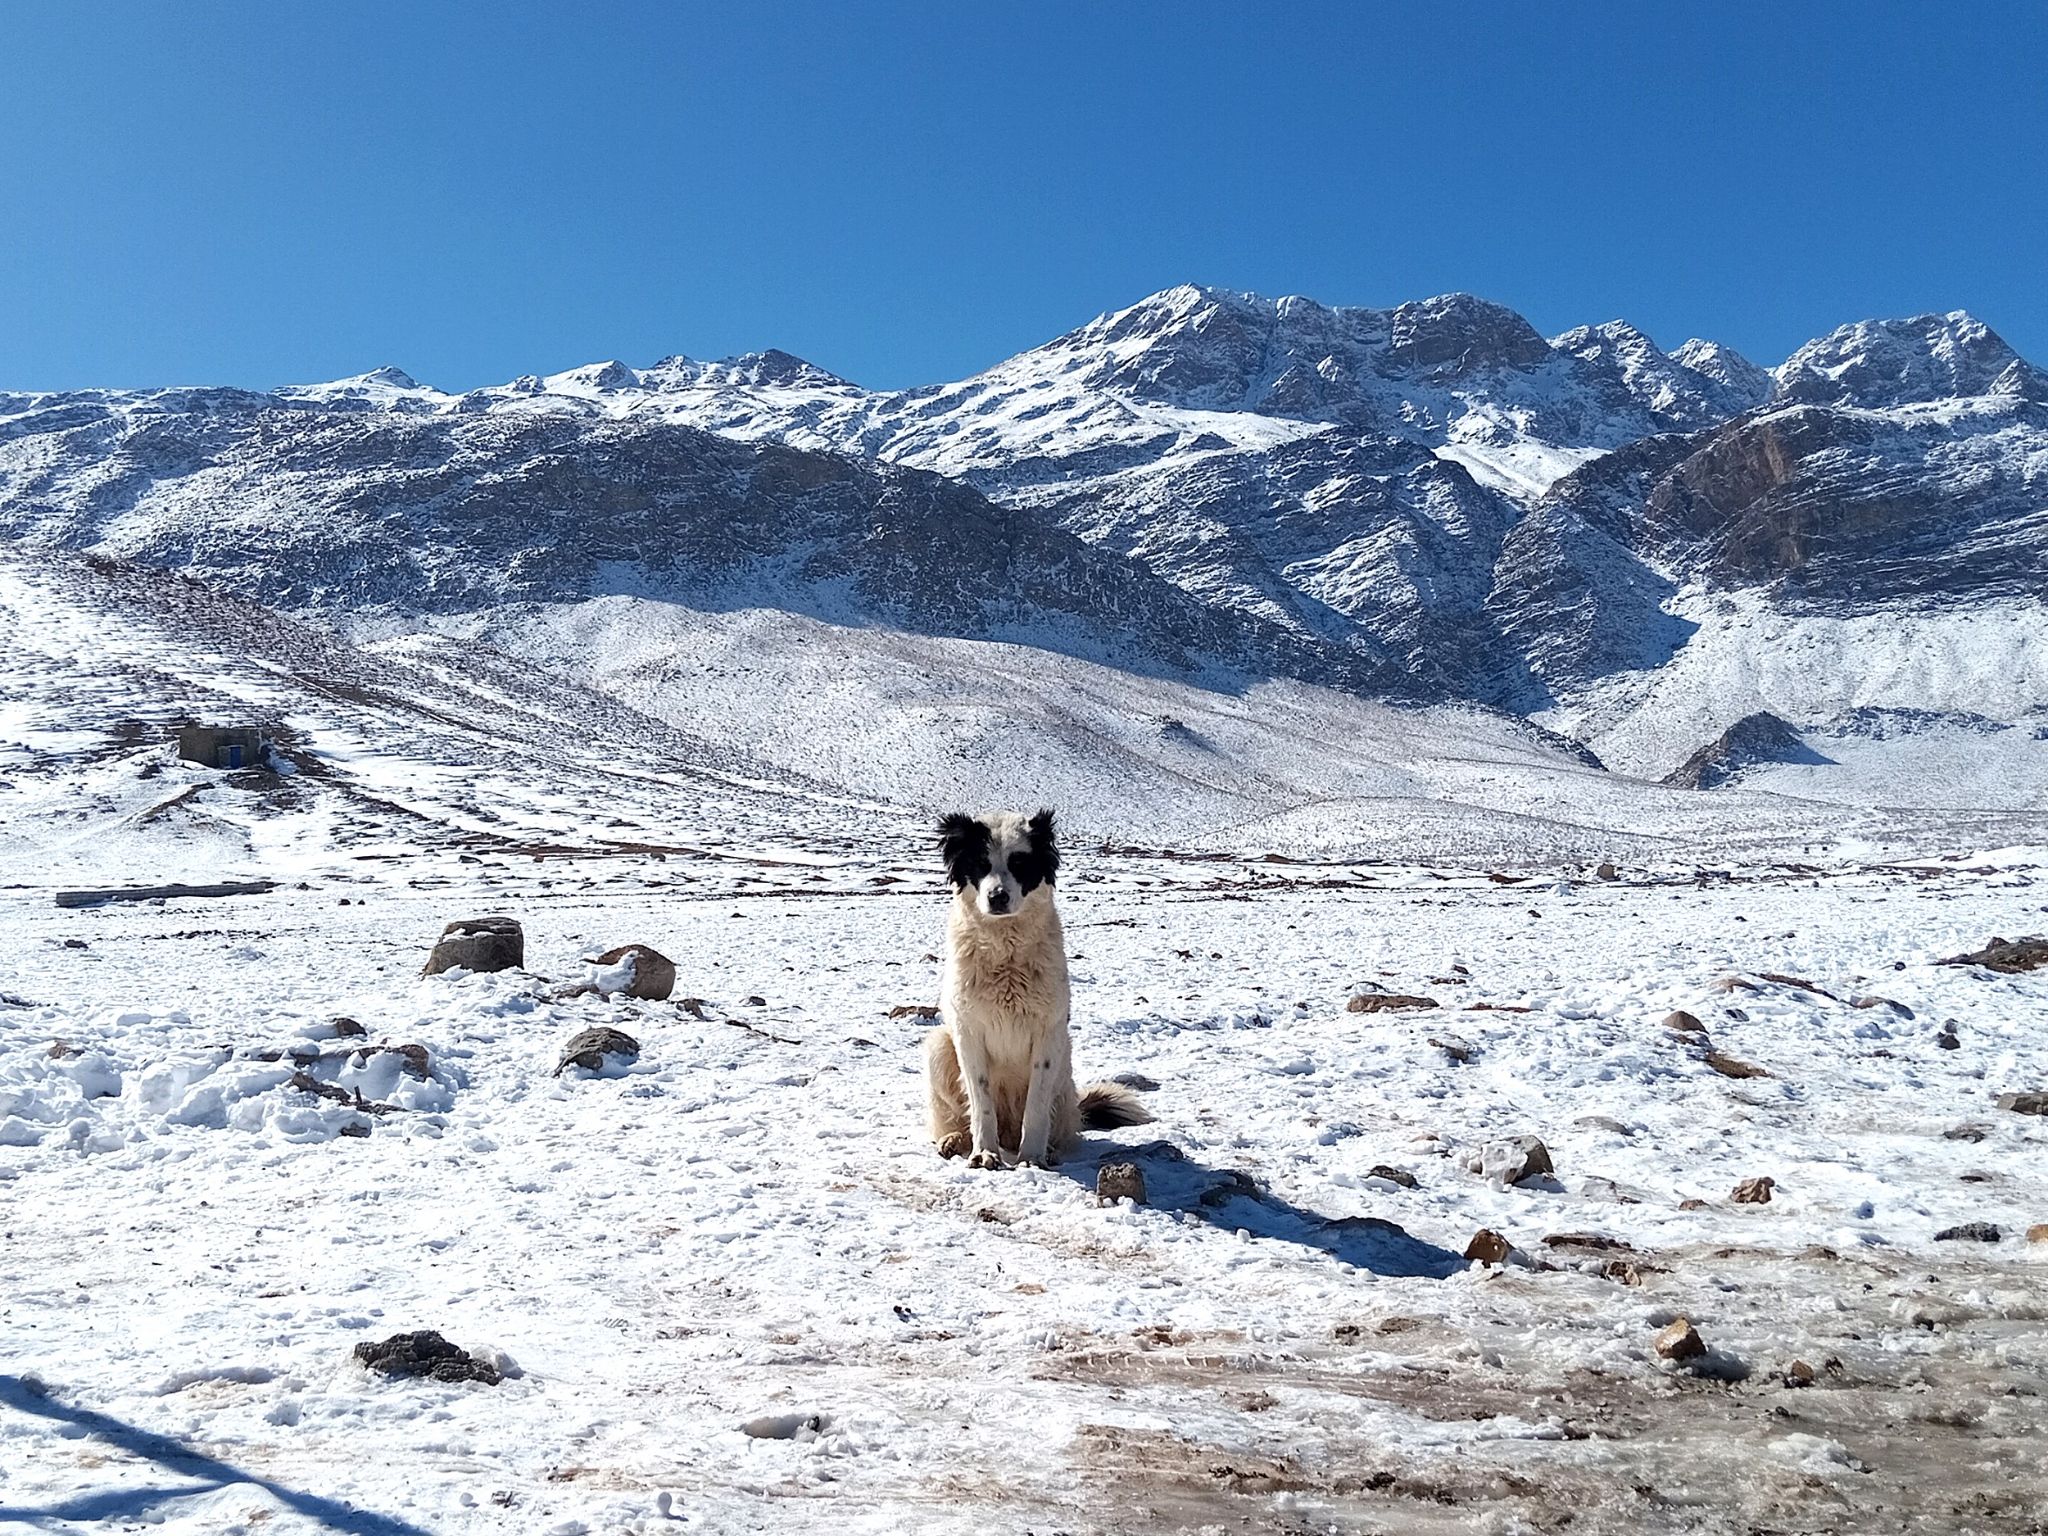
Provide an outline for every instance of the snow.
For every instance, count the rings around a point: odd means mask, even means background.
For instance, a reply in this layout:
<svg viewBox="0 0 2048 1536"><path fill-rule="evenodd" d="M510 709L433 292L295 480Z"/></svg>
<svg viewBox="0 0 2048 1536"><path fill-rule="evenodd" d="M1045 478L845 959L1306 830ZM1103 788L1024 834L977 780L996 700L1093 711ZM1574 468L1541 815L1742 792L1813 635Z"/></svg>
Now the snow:
<svg viewBox="0 0 2048 1536"><path fill-rule="evenodd" d="M2043 1427L2033 1399L2048 1372L2038 1186L2045 1122L1996 1109L1999 1092L2048 1086L2047 979L1936 963L1987 938L2048 928L2048 840L2039 818L1822 803L1770 789L1687 794L1587 768L1514 721L1473 709L1401 710L1295 684L1215 692L1034 650L611 599L350 644L165 582L0 561L0 1505L0 1522L84 1530L478 1532L1546 1529L1871 1528L1891 1519L2015 1529L2040 1502ZM919 1051L945 905L928 812L959 797L1060 805L1081 1075L1144 1074L1157 1125L1091 1138L1064 1168L985 1173L938 1159L921 1137ZM172 761L164 727L190 709L275 717L295 775L224 774ZM506 1369L496 1387L376 1378L352 1361L355 1343L428 1327ZM525 924L528 971L418 974L444 923L489 914ZM678 1003L570 994L602 950L637 941L678 961ZM279 880L265 895L56 908L55 890L206 874ZM1556 1178L1510 1187L1464 1167L1489 1141L1540 1135ZM642 1042L631 1071L552 1074L566 1039L601 1024ZM1145 1167L1149 1204L1097 1205L1094 1167L1115 1154ZM1868 715L1842 729L1871 752L1963 725ZM1651 1334L1684 1314L1711 1346L1697 1370L1657 1360ZM1678 1008L1762 1077L1727 1077L1661 1020ZM1460 1257L1481 1227L1508 1237L1522 1259L1491 1269ZM1379 989L1434 998L1422 1012L1349 1012L1350 997ZM2000 1244L1936 1242L1965 1221L1996 1222ZM1734 1204L1736 1183L1769 1174L1769 1205ZM1781 1384L1795 1358L1821 1375L1803 1392Z"/></svg>

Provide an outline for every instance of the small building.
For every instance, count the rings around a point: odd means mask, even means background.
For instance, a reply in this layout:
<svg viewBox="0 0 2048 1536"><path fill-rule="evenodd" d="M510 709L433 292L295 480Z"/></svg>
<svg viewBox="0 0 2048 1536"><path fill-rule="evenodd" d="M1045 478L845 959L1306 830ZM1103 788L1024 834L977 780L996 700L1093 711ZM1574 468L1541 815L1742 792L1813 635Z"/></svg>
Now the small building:
<svg viewBox="0 0 2048 1536"><path fill-rule="evenodd" d="M221 728L192 725L181 727L178 734L178 754L181 759L220 769L234 769L268 767L269 740L261 729L250 727Z"/></svg>

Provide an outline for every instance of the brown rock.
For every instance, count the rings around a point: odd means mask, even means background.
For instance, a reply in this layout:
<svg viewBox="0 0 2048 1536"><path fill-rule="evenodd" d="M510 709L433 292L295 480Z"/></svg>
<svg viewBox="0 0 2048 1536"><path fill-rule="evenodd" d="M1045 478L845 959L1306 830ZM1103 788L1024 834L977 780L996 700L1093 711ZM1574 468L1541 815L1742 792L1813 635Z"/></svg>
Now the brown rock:
<svg viewBox="0 0 2048 1536"><path fill-rule="evenodd" d="M1740 1079L1757 1078L1768 1078L1773 1075L1766 1069L1716 1050L1708 1050L1703 1060L1715 1071L1727 1077Z"/></svg>
<svg viewBox="0 0 2048 1536"><path fill-rule="evenodd" d="M1413 1189L1418 1187L1418 1181L1411 1172L1388 1165L1376 1165L1369 1170L1368 1176L1385 1179L1404 1188Z"/></svg>
<svg viewBox="0 0 2048 1536"><path fill-rule="evenodd" d="M1756 984L1742 977L1731 975L1717 979L1712 985L1713 990L1725 993L1739 991L1756 992L1762 990Z"/></svg>
<svg viewBox="0 0 2048 1536"><path fill-rule="evenodd" d="M892 1006L887 1015L890 1019L895 1019L908 1017L926 1020L937 1018L941 1010L935 1005L921 1004Z"/></svg>
<svg viewBox="0 0 2048 1536"><path fill-rule="evenodd" d="M1682 1361L1701 1357L1707 1352L1704 1342L1688 1319L1680 1317L1658 1332L1652 1341L1657 1355L1667 1360Z"/></svg>
<svg viewBox="0 0 2048 1536"><path fill-rule="evenodd" d="M1414 995L1378 993L1353 995L1346 1004L1346 1012L1357 1013L1433 1009L1439 1006L1435 999Z"/></svg>
<svg viewBox="0 0 2048 1536"><path fill-rule="evenodd" d="M1889 998L1873 995L1863 995L1850 999L1850 1006L1859 1009L1870 1009L1880 1007L1889 1008L1902 1018L1911 1019L1915 1017L1913 1010L1906 1005Z"/></svg>
<svg viewBox="0 0 2048 1536"><path fill-rule="evenodd" d="M471 972L495 972L522 967L524 962L523 929L517 921L507 918L481 918L448 923L427 962L423 974L431 976L458 967Z"/></svg>
<svg viewBox="0 0 2048 1536"><path fill-rule="evenodd" d="M1512 1244L1500 1234L1490 1229L1482 1229L1473 1237L1463 1256L1469 1261L1474 1260L1489 1264L1503 1264L1514 1250Z"/></svg>
<svg viewBox="0 0 2048 1536"><path fill-rule="evenodd" d="M2048 1115L2048 1092L2011 1092L2000 1095L1997 1102L2000 1109L2027 1115Z"/></svg>
<svg viewBox="0 0 2048 1536"><path fill-rule="evenodd" d="M1619 872L1616 866L1611 862L1603 862L1596 867L1595 877L1606 882L1619 879Z"/></svg>
<svg viewBox="0 0 2048 1536"><path fill-rule="evenodd" d="M615 1055L629 1061L636 1059L640 1052L640 1043L621 1031L606 1027L597 1027L579 1032L568 1041L554 1074L559 1076L572 1065L591 1071L602 1071L605 1057Z"/></svg>
<svg viewBox="0 0 2048 1536"><path fill-rule="evenodd" d="M1783 1380L1788 1387L1804 1387L1812 1385L1816 1378L1816 1370L1804 1360L1795 1359L1786 1369Z"/></svg>
<svg viewBox="0 0 2048 1536"><path fill-rule="evenodd" d="M2026 1240L2032 1244L2048 1244L2048 1223L2040 1223L2029 1227L2026 1234Z"/></svg>
<svg viewBox="0 0 2048 1536"><path fill-rule="evenodd" d="M1736 1186L1730 1197L1733 1202L1743 1204L1763 1204L1771 1201L1775 1180L1769 1176L1759 1176L1744 1180Z"/></svg>
<svg viewBox="0 0 2048 1536"><path fill-rule="evenodd" d="M1706 1028L1696 1016L1687 1011L1677 1010L1666 1015L1662 1022L1665 1028L1676 1032L1705 1034Z"/></svg>
<svg viewBox="0 0 2048 1536"><path fill-rule="evenodd" d="M2014 941L1994 937L1979 951L1959 955L1937 962L1944 965L1973 965L2004 973L2016 973L2048 966L2048 937L2037 936Z"/></svg>
<svg viewBox="0 0 2048 1536"><path fill-rule="evenodd" d="M1601 1269L1601 1275L1630 1287L1641 1287L1643 1283L1642 1271L1636 1263L1623 1259L1614 1259L1606 1262Z"/></svg>
<svg viewBox="0 0 2048 1536"><path fill-rule="evenodd" d="M673 990L677 975L674 963L648 945L630 944L611 949L598 956L595 963L612 967L630 954L634 962L632 980L623 991L626 997L665 1001Z"/></svg>
<svg viewBox="0 0 2048 1536"><path fill-rule="evenodd" d="M1441 1037L1433 1036L1428 1039L1430 1045L1445 1052L1451 1059L1461 1064L1470 1062L1477 1053L1477 1048L1459 1036L1447 1034Z"/></svg>
<svg viewBox="0 0 2048 1536"><path fill-rule="evenodd" d="M1096 1191L1099 1203L1107 1204L1120 1199L1129 1199L1140 1205L1147 1203L1147 1192L1143 1170L1136 1162L1103 1163L1098 1170Z"/></svg>

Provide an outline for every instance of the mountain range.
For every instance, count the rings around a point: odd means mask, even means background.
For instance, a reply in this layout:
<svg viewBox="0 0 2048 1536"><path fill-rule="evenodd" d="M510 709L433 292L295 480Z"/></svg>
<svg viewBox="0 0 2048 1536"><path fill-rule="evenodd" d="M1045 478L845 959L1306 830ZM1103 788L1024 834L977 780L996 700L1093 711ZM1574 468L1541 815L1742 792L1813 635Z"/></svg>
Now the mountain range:
<svg viewBox="0 0 2048 1536"><path fill-rule="evenodd" d="M1238 692L1270 677L1417 703L1460 701L1527 718L1635 774L1663 775L1733 722L1764 709L1813 727L1868 709L2026 724L2048 711L2048 376L1964 312L1847 324L1768 370L1709 340L1663 349L1620 320L1545 337L1513 310L1464 294L1370 310L1188 286L1166 290L957 383L878 393L774 350L716 362L602 363L453 395L395 370L263 392L218 387L0 394L0 537L180 571L275 607L360 631L468 627L517 652L560 609L780 612L836 627L1034 646L1144 674Z"/></svg>

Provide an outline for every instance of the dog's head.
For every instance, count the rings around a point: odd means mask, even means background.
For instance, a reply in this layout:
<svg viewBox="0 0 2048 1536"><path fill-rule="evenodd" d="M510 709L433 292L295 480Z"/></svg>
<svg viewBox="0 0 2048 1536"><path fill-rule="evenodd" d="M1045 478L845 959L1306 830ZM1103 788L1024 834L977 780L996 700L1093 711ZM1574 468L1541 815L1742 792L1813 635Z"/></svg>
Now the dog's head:
<svg viewBox="0 0 2048 1536"><path fill-rule="evenodd" d="M1054 812L1042 809L1030 817L1014 812L990 813L978 817L958 812L944 816L939 825L941 849L950 880L979 916L995 918L1009 917L1025 909L1042 887L1049 899L1059 860L1054 833Z"/></svg>

